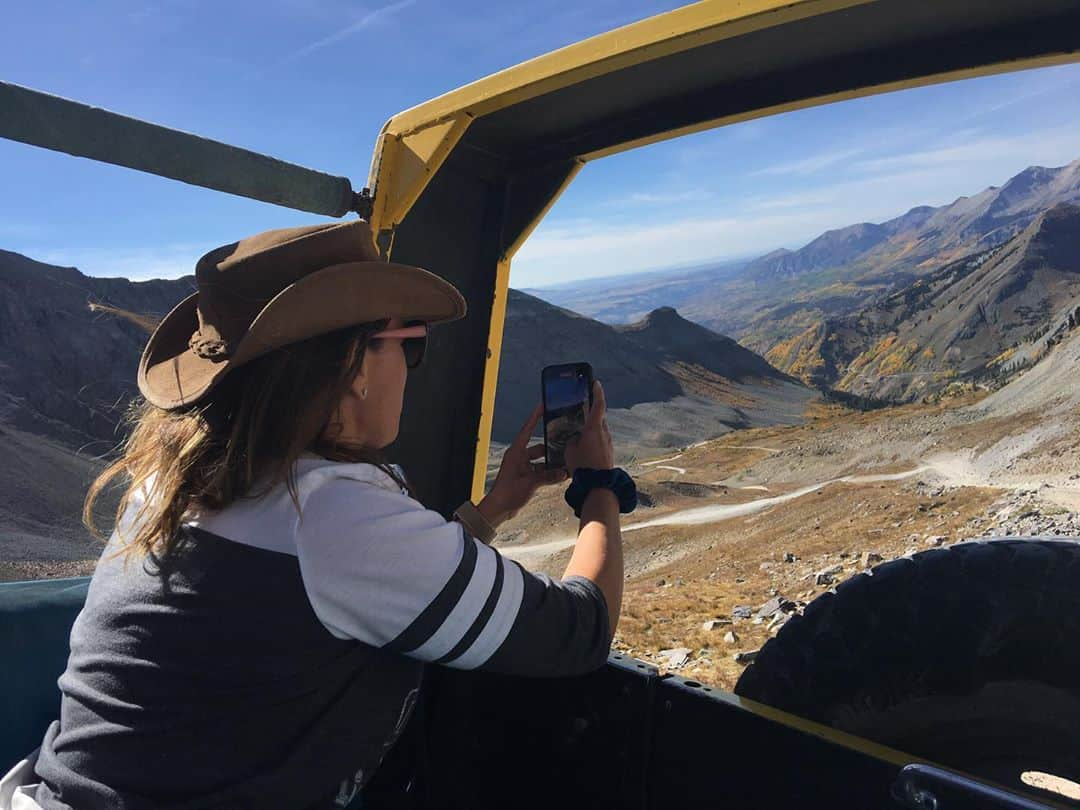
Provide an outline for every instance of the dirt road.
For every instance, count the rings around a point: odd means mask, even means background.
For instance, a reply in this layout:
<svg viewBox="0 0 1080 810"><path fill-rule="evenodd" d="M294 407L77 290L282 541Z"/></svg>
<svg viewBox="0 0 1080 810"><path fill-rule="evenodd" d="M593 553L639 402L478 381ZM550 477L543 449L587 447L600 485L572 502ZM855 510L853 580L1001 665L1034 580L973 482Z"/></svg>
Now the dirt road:
<svg viewBox="0 0 1080 810"><path fill-rule="evenodd" d="M736 652L757 649L788 617L752 618L761 606L777 595L802 605L868 565L935 546L994 533L1036 533L1079 534L1080 474L1080 421L1072 410L1047 423L1038 413L997 415L971 399L862 413L823 407L809 425L738 432L640 462L632 470L642 495L642 506L624 525L627 588L616 647L664 666L663 649L684 648L692 651L679 673L731 689L743 668L732 660ZM499 550L531 568L557 576L563 572L578 526L561 499L561 489L542 493L500 533Z"/></svg>

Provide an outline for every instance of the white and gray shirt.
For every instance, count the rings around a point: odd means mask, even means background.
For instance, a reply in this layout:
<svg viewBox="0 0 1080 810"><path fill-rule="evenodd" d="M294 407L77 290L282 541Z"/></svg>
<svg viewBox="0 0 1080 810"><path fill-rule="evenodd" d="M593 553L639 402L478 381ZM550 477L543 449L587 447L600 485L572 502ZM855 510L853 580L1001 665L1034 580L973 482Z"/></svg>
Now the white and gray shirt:
<svg viewBox="0 0 1080 810"><path fill-rule="evenodd" d="M138 502L117 528L92 578L86 605L73 626L69 665L61 679L61 716L46 734L35 772L43 780L35 798L44 807L309 806L335 794L340 781L359 771L368 779L412 712L423 663L535 676L572 676L604 665L610 641L607 608L598 586L579 576L560 581L526 571L412 498L375 465L341 463L306 454L296 463L297 504L283 483L262 497L240 499L222 510L188 515L179 552L168 560L128 560L116 555Z"/></svg>
<svg viewBox="0 0 1080 810"><path fill-rule="evenodd" d="M331 462L309 453L297 461L298 512L284 485L259 500L240 500L221 511L189 520L191 526L255 547L296 556L305 591L316 616L335 638L356 640L425 661L463 669L483 668L537 675L569 674L606 659L606 606L599 588L581 576L557 582L530 572L467 534L461 525L423 507L375 464ZM577 640L574 649L554 648L565 636L570 606L596 614L587 625L599 634ZM565 596L564 605L551 592Z"/></svg>

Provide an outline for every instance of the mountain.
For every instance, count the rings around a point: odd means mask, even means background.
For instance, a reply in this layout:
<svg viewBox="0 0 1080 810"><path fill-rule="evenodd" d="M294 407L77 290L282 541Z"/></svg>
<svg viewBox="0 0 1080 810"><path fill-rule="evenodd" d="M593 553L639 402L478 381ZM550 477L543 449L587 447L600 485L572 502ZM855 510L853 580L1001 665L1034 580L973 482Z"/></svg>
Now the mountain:
<svg viewBox="0 0 1080 810"><path fill-rule="evenodd" d="M778 250L747 263L741 269L721 274L673 274L644 286L613 280L608 288L593 288L574 303L574 310L611 322L616 320L609 302L630 299L638 312L673 303L685 318L735 338L761 355L826 320L846 316L955 261L984 252L1013 238L1044 211L1060 203L1080 203L1080 160L1058 168L1031 166L1002 184L939 207L919 206L883 223L861 223L823 233L798 250ZM554 299L544 290L537 294L566 306L565 297Z"/></svg>
<svg viewBox="0 0 1080 810"><path fill-rule="evenodd" d="M682 318L674 308L665 306L651 312L638 322L622 326L615 326L615 331L636 344L643 355L653 358L659 365L701 370L738 383L760 380L779 382L790 381L759 355L743 347L732 339L716 333Z"/></svg>
<svg viewBox="0 0 1080 810"><path fill-rule="evenodd" d="M540 372L545 365L578 361L591 362L595 374L604 384L613 434L622 450L671 447L714 436L736 427L801 421L807 405L819 395L732 340L684 319L671 307L658 308L631 325L611 326L548 303L518 290L509 290L494 421L493 437L498 441L509 441L540 397Z"/></svg>
<svg viewBox="0 0 1080 810"><path fill-rule="evenodd" d="M160 317L193 290L193 278L136 282L121 278L88 278L74 268L51 266L12 252L0 251L0 423L58 441L73 448L85 446L92 453L102 453L118 441L117 422L127 401L136 391L134 374L146 337L145 331L131 323L91 309L91 304L103 302L128 310Z"/></svg>
<svg viewBox="0 0 1080 810"><path fill-rule="evenodd" d="M5 577L5 560L92 559L99 551L80 524L81 503L88 484L103 466L102 457L122 439L121 422L127 402L136 394L135 371L150 326L194 289L193 278L133 282L122 278L89 278L74 268L52 266L12 252L0 251L0 447L9 463L0 477L0 578ZM799 421L817 394L730 339L684 320L670 307L651 312L638 322L617 329L511 290L493 435L498 440L510 440L539 397L540 368L549 363L580 359L591 360L605 387L612 412L609 421L621 451L667 447L722 433L734 426Z"/></svg>
<svg viewBox="0 0 1080 810"><path fill-rule="evenodd" d="M747 274L759 279L771 276L788 277L818 270L839 268L857 263L872 268L886 263L891 271L899 269L927 269L925 262L938 264L1003 243L1021 231L1045 209L1063 202L1080 202L1080 159L1061 168L1028 167L1000 187L993 186L972 197L961 197L951 204L937 208L922 206L881 224L863 223L824 233L799 250L779 257L757 259L746 267Z"/></svg>
<svg viewBox="0 0 1080 810"><path fill-rule="evenodd" d="M890 231L887 226L870 223L861 223L840 229L827 231L797 251L782 250L771 253L749 263L744 270L744 276L757 280L782 279L817 270L839 267L847 264L874 248L889 237Z"/></svg>
<svg viewBox="0 0 1080 810"><path fill-rule="evenodd" d="M73 269L45 264L12 252L0 251L0 449L6 462L0 473L0 580L79 572L84 569L37 569L41 561L92 560L101 552L81 524L82 500L90 483L103 467L100 457L122 438L117 428L128 400L136 390L134 374L147 333L134 324L91 309L91 305L106 303L159 317L192 290L192 280L135 282L117 278L90 278ZM100 503L99 524L107 524L107 515L116 505L115 493L107 493Z"/></svg>
<svg viewBox="0 0 1080 810"><path fill-rule="evenodd" d="M1048 341L1076 325L1080 303L1080 206L1061 203L1038 215L1022 231L1003 244L946 265L852 315L823 321L775 347L766 355L773 364L813 384L833 386L852 393L905 402L940 390L953 381L977 381L991 376L1004 377L1036 361L1046 349Z"/></svg>
<svg viewBox="0 0 1080 810"><path fill-rule="evenodd" d="M1073 384L1076 370L1080 366L1080 313L1075 312L1071 322L1066 321L1057 333L1044 342L1041 357L1031 369L1018 376L969 409L977 412L978 417L1005 418L1035 412L1040 414L1044 423L1053 430L1069 427L1068 415L1080 409L1080 386Z"/></svg>

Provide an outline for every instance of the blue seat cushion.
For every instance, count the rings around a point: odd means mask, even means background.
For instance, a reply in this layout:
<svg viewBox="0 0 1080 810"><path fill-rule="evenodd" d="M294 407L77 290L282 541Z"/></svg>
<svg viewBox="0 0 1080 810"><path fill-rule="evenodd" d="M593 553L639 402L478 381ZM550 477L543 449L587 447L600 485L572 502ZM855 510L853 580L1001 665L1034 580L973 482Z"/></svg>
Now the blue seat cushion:
<svg viewBox="0 0 1080 810"><path fill-rule="evenodd" d="M86 598L89 577L0 583L0 677L0 716L5 720L0 742L0 775L39 745L49 724L59 716L60 696L57 681L67 664L71 627Z"/></svg>

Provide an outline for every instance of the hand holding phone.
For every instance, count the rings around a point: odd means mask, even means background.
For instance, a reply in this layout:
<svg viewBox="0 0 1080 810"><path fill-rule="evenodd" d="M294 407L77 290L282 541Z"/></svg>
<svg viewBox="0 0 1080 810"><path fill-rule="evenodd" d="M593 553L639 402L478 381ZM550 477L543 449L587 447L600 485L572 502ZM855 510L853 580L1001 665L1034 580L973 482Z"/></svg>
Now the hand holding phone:
<svg viewBox="0 0 1080 810"><path fill-rule="evenodd" d="M548 469L564 468L566 464L564 453L569 441L580 434L585 427L587 414L592 400L593 377L591 365L582 362L548 366L543 369L541 382L543 407L545 457Z"/></svg>
<svg viewBox="0 0 1080 810"><path fill-rule="evenodd" d="M581 433L567 444L564 454L568 475L573 475L574 470L579 467L604 470L615 468L613 444L606 418L606 402L603 388L599 381L593 381L592 405L587 414L584 428Z"/></svg>

